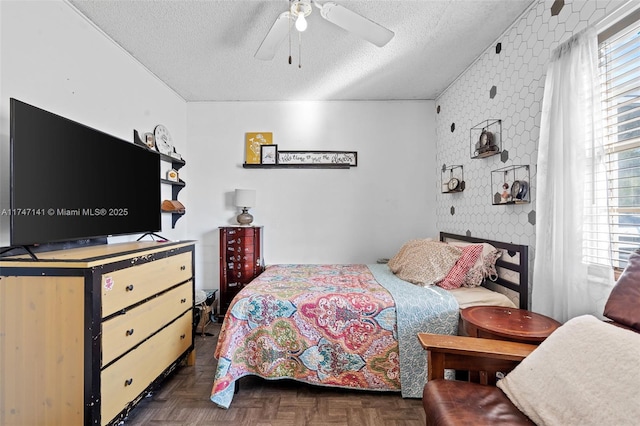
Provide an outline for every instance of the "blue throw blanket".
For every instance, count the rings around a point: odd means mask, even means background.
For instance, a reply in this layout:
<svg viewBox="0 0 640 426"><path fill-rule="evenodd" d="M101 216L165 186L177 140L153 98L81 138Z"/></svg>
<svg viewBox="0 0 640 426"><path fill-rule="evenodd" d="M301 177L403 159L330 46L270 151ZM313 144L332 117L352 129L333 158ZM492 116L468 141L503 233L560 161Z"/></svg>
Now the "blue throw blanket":
<svg viewBox="0 0 640 426"><path fill-rule="evenodd" d="M401 395L407 398L421 398L423 389L426 382L427 366L427 354L420 344L416 334L422 332L453 335L457 334L459 314L459 307L457 301L448 291L436 286L422 287L412 284L400 279L391 272L386 264L373 264L368 266L377 281L390 292L396 303L398 340L400 359Z"/></svg>

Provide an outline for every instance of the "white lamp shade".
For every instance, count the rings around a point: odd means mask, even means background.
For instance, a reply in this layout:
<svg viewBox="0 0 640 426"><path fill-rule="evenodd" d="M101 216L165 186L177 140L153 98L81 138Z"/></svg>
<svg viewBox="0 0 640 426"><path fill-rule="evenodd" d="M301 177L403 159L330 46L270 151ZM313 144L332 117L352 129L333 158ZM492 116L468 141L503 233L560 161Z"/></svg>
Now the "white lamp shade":
<svg viewBox="0 0 640 426"><path fill-rule="evenodd" d="M254 207L256 200L256 191L249 189L235 189L235 206L240 207Z"/></svg>

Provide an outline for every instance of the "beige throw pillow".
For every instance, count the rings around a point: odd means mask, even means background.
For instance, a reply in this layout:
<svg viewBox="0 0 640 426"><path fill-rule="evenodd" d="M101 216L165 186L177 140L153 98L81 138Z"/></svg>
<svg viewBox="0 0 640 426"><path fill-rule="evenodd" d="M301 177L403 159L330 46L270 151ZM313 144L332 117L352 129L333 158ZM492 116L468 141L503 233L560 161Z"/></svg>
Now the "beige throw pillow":
<svg viewBox="0 0 640 426"><path fill-rule="evenodd" d="M449 271L455 264L462 254L462 250L458 248L445 243L428 239L420 239L416 240L412 240L404 244L400 250L388 263L390 270L400 278L406 281L423 286L431 285L443 280Z"/></svg>

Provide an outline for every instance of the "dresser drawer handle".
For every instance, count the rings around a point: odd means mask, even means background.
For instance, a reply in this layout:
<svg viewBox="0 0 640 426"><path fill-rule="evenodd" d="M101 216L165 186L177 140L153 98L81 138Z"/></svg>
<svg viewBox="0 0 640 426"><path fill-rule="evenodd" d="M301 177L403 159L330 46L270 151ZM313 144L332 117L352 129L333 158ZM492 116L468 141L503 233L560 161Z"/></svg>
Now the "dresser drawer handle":
<svg viewBox="0 0 640 426"><path fill-rule="evenodd" d="M182 271L186 270L186 266L185 265L181 265L183 266L180 266L180 270Z"/></svg>
<svg viewBox="0 0 640 426"><path fill-rule="evenodd" d="M126 330L126 336L129 336L133 335L134 331L134 329L128 329L130 330Z"/></svg>
<svg viewBox="0 0 640 426"><path fill-rule="evenodd" d="M186 303L187 299L185 298L183 298L179 301L182 303Z"/></svg>
<svg viewBox="0 0 640 426"><path fill-rule="evenodd" d="M183 340L186 338L186 334L182 334L181 336L180 334L180 339Z"/></svg>
<svg viewBox="0 0 640 426"><path fill-rule="evenodd" d="M127 285L125 289L127 291L133 291L134 287L134 285L132 284L128 285Z"/></svg>
<svg viewBox="0 0 640 426"><path fill-rule="evenodd" d="M132 378L128 378L130 379L125 380L125 386L130 386L132 384L133 380Z"/></svg>

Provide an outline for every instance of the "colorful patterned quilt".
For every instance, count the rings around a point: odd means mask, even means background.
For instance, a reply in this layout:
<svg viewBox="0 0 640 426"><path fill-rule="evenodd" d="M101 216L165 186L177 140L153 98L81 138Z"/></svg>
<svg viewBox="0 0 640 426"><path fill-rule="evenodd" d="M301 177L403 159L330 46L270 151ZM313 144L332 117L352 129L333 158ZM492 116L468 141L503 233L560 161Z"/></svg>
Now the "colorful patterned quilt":
<svg viewBox="0 0 640 426"><path fill-rule="evenodd" d="M401 391L404 397L420 397L425 382L426 356L415 337L418 331L455 335L459 316L457 302L448 292L437 287L424 288L400 280L391 273L386 265L351 265L271 265L236 296L225 316L215 353L218 363L211 396L211 400L221 407L228 408L233 398L236 380L247 375L256 375L266 379L292 379L316 385L384 391Z"/></svg>

